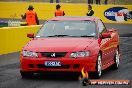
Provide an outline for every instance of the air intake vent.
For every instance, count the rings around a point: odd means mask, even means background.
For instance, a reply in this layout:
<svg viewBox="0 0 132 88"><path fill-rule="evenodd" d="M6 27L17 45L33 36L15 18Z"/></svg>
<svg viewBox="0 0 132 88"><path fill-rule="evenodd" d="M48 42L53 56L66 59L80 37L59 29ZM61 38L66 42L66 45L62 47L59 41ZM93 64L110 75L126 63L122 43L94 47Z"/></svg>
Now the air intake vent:
<svg viewBox="0 0 132 88"><path fill-rule="evenodd" d="M64 52L43 52L41 53L43 57L55 58L64 57L66 57L64 56L68 53Z"/></svg>

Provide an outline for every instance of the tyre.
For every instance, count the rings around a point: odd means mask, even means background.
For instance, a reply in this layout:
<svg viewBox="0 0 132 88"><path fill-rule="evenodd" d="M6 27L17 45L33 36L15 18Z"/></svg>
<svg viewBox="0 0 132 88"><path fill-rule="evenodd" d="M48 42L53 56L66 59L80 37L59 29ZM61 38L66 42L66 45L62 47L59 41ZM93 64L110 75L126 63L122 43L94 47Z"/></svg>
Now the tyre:
<svg viewBox="0 0 132 88"><path fill-rule="evenodd" d="M118 69L119 67L120 61L120 57L119 50L117 49L114 57L114 61L115 63L113 65L113 69Z"/></svg>
<svg viewBox="0 0 132 88"><path fill-rule="evenodd" d="M26 72L20 71L20 73L23 79L24 78L29 78L33 76L33 73L29 72Z"/></svg>
<svg viewBox="0 0 132 88"><path fill-rule="evenodd" d="M99 53L97 58L96 65L96 71L97 72L93 73L93 77L99 79L101 77L102 73L102 57L100 53Z"/></svg>

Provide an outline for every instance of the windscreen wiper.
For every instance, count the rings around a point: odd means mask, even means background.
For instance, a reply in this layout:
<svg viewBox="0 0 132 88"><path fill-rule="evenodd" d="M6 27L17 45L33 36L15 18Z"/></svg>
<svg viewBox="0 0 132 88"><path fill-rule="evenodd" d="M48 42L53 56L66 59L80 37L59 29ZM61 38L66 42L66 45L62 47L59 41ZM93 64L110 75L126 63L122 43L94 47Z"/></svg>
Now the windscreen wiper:
<svg viewBox="0 0 132 88"><path fill-rule="evenodd" d="M49 36L46 37L60 37L71 36L69 35L53 35Z"/></svg>
<svg viewBox="0 0 132 88"><path fill-rule="evenodd" d="M83 35L81 36L79 37L94 37L96 36L85 35Z"/></svg>

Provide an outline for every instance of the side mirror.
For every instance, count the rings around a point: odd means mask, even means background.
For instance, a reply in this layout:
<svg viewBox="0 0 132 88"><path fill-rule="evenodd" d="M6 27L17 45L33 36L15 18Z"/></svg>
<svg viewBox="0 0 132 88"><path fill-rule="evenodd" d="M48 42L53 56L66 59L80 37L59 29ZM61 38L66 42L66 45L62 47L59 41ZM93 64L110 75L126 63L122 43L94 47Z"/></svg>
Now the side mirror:
<svg viewBox="0 0 132 88"><path fill-rule="evenodd" d="M111 38L111 34L108 32L109 33L106 32L101 34L101 39L107 38Z"/></svg>
<svg viewBox="0 0 132 88"><path fill-rule="evenodd" d="M27 34L27 37L32 38L34 38L34 34Z"/></svg>
<svg viewBox="0 0 132 88"><path fill-rule="evenodd" d="M113 29L108 29L108 32L116 32L118 30L111 28Z"/></svg>

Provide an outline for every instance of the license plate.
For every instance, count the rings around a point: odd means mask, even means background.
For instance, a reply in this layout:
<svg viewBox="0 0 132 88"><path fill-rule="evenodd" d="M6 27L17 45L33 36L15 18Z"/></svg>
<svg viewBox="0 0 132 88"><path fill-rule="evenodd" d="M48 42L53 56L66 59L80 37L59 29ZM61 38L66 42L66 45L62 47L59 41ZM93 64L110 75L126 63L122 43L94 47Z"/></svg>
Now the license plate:
<svg viewBox="0 0 132 88"><path fill-rule="evenodd" d="M61 66L61 62L57 61L45 61L44 65L47 66Z"/></svg>

